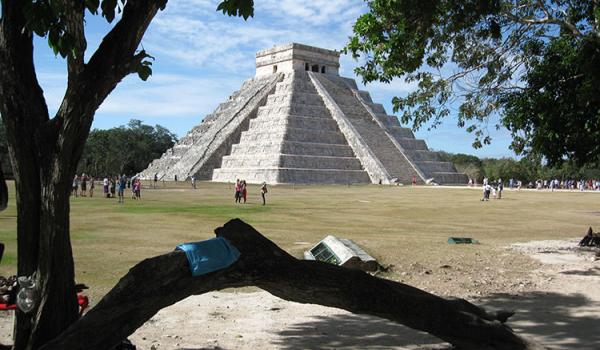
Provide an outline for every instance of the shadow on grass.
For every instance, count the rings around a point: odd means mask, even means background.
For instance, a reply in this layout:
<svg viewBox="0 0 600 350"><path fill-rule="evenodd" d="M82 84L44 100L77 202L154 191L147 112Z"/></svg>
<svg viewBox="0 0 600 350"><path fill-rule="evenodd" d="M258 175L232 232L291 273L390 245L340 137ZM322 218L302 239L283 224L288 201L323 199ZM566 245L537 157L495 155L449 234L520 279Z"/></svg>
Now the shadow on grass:
<svg viewBox="0 0 600 350"><path fill-rule="evenodd" d="M449 345L443 346L442 341L425 333L419 332L393 322L372 316L344 314L342 315L320 316L307 322L293 324L278 334L279 339L274 342L275 348L288 350L311 349L386 349L412 345L411 349L449 349Z"/></svg>
<svg viewBox="0 0 600 350"><path fill-rule="evenodd" d="M600 343L600 333L597 328L600 323L600 314L594 311L599 307L598 303L590 300L582 294L561 294L536 291L519 295L505 294L494 294L486 297L482 304L487 307L517 311L508 323L518 334L529 335L552 349L587 350L597 350Z"/></svg>

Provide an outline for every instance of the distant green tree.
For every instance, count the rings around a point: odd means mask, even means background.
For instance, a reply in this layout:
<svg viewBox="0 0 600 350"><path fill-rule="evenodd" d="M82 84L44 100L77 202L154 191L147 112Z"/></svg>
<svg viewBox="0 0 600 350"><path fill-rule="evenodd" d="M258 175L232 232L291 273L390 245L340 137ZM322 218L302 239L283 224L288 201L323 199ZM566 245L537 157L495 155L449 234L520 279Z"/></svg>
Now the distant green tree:
<svg viewBox="0 0 600 350"><path fill-rule="evenodd" d="M139 120L134 119L129 122L127 126L122 126L105 130L92 130L87 140L77 172L98 176L122 174L133 175L145 169L152 160L160 157L165 151L173 146L176 141L176 136L167 129L159 125L154 127L144 124Z"/></svg>
<svg viewBox="0 0 600 350"><path fill-rule="evenodd" d="M452 162L455 166L458 172L466 174L468 177L474 181L479 182L483 179L483 175L482 162L477 156L459 153L460 154L455 154L444 152L438 152L444 161Z"/></svg>
<svg viewBox="0 0 600 350"><path fill-rule="evenodd" d="M430 121L434 127L450 114L451 108L458 106L458 125L475 135L473 146L478 147L491 142L487 128L491 116L499 115L512 132L515 139L513 146L517 153L543 155L551 162L572 158L579 163L597 160L598 142L589 142L590 138L598 139L598 97L597 88L599 79L597 57L600 50L600 0L576 0L572 1L552 0L543 1L531 0L367 0L369 12L359 17L353 27L354 33L346 47L353 57L363 59L356 72L366 83L376 81L387 83L397 77L416 85L416 90L403 97L395 97L392 101L395 112L402 111L401 120L416 129ZM545 111L540 118L526 112ZM554 55L568 51L567 57L560 59ZM565 40L572 46L567 48L558 45ZM508 120L504 113L508 103L509 107ZM528 109L524 108L525 101L533 105ZM579 135L590 130L589 137ZM576 97L568 102L566 97ZM590 75L581 76L582 71ZM554 69L554 62L560 65ZM502 121L495 126L502 127Z"/></svg>

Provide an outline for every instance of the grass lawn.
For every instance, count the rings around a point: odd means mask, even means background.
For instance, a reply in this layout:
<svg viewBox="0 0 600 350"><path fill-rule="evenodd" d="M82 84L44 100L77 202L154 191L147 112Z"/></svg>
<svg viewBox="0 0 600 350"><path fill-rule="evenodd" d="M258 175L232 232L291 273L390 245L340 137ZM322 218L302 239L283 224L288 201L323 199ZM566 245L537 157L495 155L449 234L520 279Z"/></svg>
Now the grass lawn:
<svg viewBox="0 0 600 350"><path fill-rule="evenodd" d="M189 183L170 183L155 190L143 188L141 202L126 197L125 205L119 205L116 199L101 198L101 187L97 186L94 198L71 198L71 233L76 269L76 280L91 287L88 293L94 303L112 287L127 270L142 259L170 251L179 243L212 238L214 229L232 218L241 218L296 257L327 234L333 234L354 240L384 265L393 265L392 271L382 276L412 284L438 293L468 296L477 290L478 278L489 274L488 287L482 292L501 291L520 276L530 273L535 263L525 256L501 248L511 243L534 240L582 237L590 225L596 229L600 226L600 194L575 192L505 191L503 199L480 203L481 191L476 189L456 188L365 186L270 186L267 206L260 205L259 187L250 185L248 204L234 204L232 184L199 182L196 190L189 188ZM8 209L0 214L0 241L7 245L0 269L0 276L14 274L16 270L16 211L13 191ZM472 237L480 241L479 245L447 245L448 236ZM437 273L448 266L452 266L451 272Z"/></svg>

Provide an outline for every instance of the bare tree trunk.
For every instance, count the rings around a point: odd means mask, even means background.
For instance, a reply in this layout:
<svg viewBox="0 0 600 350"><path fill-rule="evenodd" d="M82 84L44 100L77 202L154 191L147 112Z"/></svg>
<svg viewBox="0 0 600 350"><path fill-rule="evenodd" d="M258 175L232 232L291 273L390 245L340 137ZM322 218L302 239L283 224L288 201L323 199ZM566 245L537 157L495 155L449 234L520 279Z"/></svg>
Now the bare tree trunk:
<svg viewBox="0 0 600 350"><path fill-rule="evenodd" d="M192 277L185 254L178 251L145 260L133 267L97 305L56 339L45 345L42 350L72 349L101 350L110 348L132 333L161 309L189 296L232 287L257 286L284 299L304 303L311 303L340 308L356 313L379 316L434 335L460 349L477 350L500 349L504 350L539 349L544 348L517 335L504 323L512 313L502 312L490 313L464 300L458 299L445 299L407 285L371 276L364 272L313 261L296 260L248 225L237 219L217 229L216 234L227 239L242 253L239 260L228 268L198 277Z"/></svg>
<svg viewBox="0 0 600 350"><path fill-rule="evenodd" d="M0 211L2 211L6 209L8 205L8 189L4 176L2 169L2 165L0 162Z"/></svg>
<svg viewBox="0 0 600 350"><path fill-rule="evenodd" d="M27 315L17 309L14 333L14 349L36 349L59 334L78 318L74 280L74 265L71 250L69 232L69 191L70 177L64 172L52 171L54 165L59 163L59 155L52 151L52 147L32 138L20 138L17 147L9 147L13 160L15 176L17 208L17 234L18 276L30 276L35 274L40 298L35 310ZM38 153L41 148L47 153L42 158Z"/></svg>

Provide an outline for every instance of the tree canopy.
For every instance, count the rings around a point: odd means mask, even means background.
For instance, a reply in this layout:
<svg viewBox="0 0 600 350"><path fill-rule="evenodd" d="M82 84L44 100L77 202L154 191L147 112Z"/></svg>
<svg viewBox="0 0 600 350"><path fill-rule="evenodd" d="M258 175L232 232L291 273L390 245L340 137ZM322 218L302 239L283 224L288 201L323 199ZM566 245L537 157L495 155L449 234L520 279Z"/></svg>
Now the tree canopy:
<svg viewBox="0 0 600 350"><path fill-rule="evenodd" d="M416 90L403 97L395 97L392 102L395 112L402 111L401 120L416 129L428 123L432 127L436 126L455 109L459 126L475 134L474 147L480 147L491 142L487 128L492 116L499 116L502 121L493 127L508 126L514 137L512 148L519 154L541 154L551 162L573 159L579 162L595 161L591 156L597 153L597 146L577 137L582 131L598 124L600 109L593 85L572 92L573 84L581 84L582 80L599 81L594 68L585 79L576 76L587 70L600 51L600 1L477 0L456 1L444 0L368 0L369 12L359 17L354 26L354 33L345 49L362 62L356 71L365 83L376 81L388 82L397 77L417 86ZM564 59L559 67L553 68L553 53L566 50L565 42L569 42L570 58ZM560 132L544 136L557 121L564 126ZM558 97L578 95L576 102L568 102ZM555 95L544 93L535 97L535 92L553 88ZM558 110L550 112L547 107L549 102L558 106ZM579 117L577 122L568 122L576 113ZM524 105L525 101L531 105L528 110ZM566 143L560 138L570 138Z"/></svg>
<svg viewBox="0 0 600 350"><path fill-rule="evenodd" d="M600 51L597 46L585 41L577 41L569 37L562 37L551 41L545 48L541 56L532 59L527 68L527 72L524 78L526 89L506 94L503 101L505 112L503 123L513 134L513 148L520 153L525 153L532 149L544 155L551 164L559 164L564 156L579 164L588 163L597 163L600 158L600 78Z"/></svg>
<svg viewBox="0 0 600 350"><path fill-rule="evenodd" d="M160 157L165 151L173 146L176 140L175 135L165 128L159 125L154 127L144 124L139 120L132 119L127 125L104 130L95 129L91 131L86 143L82 157L77 172L96 176L100 176L121 174L134 175L145 169L152 160Z"/></svg>

